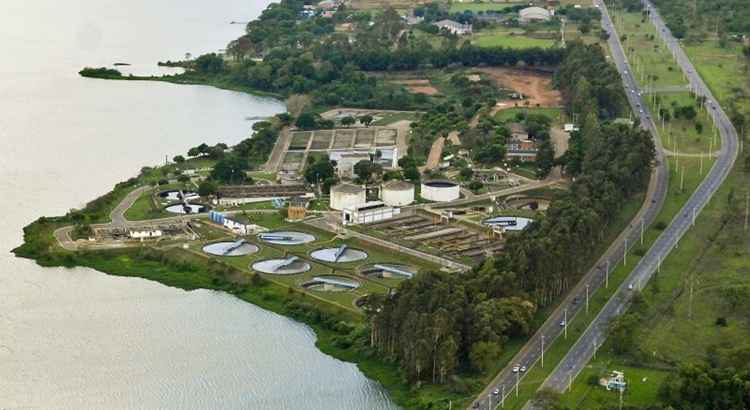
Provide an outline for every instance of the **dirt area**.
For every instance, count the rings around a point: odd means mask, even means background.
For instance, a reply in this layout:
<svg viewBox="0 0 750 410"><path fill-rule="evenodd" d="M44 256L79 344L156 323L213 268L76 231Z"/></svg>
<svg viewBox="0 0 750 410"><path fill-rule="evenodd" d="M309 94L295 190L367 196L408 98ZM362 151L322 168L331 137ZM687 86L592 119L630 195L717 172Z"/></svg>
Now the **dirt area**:
<svg viewBox="0 0 750 410"><path fill-rule="evenodd" d="M478 69L482 72L490 76L499 86L510 89L516 92L523 94L526 98L521 104L525 105L526 101L532 106L547 107L558 107L562 105L562 99L560 93L552 88L552 77L542 73L526 70L512 68L490 67ZM517 101L513 101L506 107L513 107Z"/></svg>
<svg viewBox="0 0 750 410"><path fill-rule="evenodd" d="M402 85L406 88L413 93L421 94L430 95L430 96L439 94L439 90L431 85L430 81L426 79L420 79L418 80L403 80L391 81L392 83Z"/></svg>
<svg viewBox="0 0 750 410"><path fill-rule="evenodd" d="M445 137L438 137L434 142L430 150L427 160L426 165L420 169L422 171L435 169L439 167L440 162L445 142Z"/></svg>
<svg viewBox="0 0 750 410"><path fill-rule="evenodd" d="M550 131L550 135L554 146L555 152L555 158L559 158L568 150L570 134L564 131L558 127L552 127Z"/></svg>

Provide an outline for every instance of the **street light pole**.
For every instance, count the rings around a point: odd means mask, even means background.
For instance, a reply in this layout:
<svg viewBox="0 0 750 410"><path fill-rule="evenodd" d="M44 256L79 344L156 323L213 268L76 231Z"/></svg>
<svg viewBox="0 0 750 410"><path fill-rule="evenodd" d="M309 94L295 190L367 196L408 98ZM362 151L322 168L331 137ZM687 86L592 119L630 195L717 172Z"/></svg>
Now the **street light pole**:
<svg viewBox="0 0 750 410"><path fill-rule="evenodd" d="M567 307L564 311L564 338L567 339L567 328L568 324L567 317Z"/></svg>
<svg viewBox="0 0 750 410"><path fill-rule="evenodd" d="M543 334L541 337L541 367L544 368L544 341L545 337Z"/></svg>
<svg viewBox="0 0 750 410"><path fill-rule="evenodd" d="M586 284L586 313L588 316L589 310L589 284Z"/></svg>

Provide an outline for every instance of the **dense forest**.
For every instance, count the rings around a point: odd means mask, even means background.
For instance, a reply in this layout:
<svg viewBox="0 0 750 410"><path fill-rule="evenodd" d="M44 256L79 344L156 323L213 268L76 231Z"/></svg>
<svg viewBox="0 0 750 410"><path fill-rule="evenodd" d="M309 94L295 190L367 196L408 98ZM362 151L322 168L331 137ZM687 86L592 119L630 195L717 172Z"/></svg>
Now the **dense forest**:
<svg viewBox="0 0 750 410"><path fill-rule="evenodd" d="M602 50L596 46L572 44L566 52L558 78L560 88L570 95L568 109L573 113L587 119L575 142L579 155L564 158L567 167L576 177L570 191L554 201L546 215L521 234L509 238L502 257L487 260L482 266L464 274L426 273L402 285L395 294L384 300L371 300L370 312L375 312L372 323L372 345L385 357L398 363L412 381L444 382L459 371L469 369L484 370L503 350L508 340L526 335L531 329L531 320L538 308L549 305L577 281L591 259L605 228L626 200L646 188L654 155L654 148L650 135L639 128L613 124L609 121L625 109L622 96L603 82L577 90L590 72L581 68L581 60L604 61ZM593 66L606 79L615 74L612 66ZM586 95L593 103L575 104ZM599 106L598 101L604 102L604 109Z"/></svg>

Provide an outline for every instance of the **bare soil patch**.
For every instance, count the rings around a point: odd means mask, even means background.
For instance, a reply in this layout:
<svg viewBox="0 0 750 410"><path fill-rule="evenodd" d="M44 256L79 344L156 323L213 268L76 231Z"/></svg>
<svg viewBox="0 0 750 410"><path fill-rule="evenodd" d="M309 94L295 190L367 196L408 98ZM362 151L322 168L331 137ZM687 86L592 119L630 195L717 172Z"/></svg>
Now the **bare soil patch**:
<svg viewBox="0 0 750 410"><path fill-rule="evenodd" d="M552 76L537 72L527 70L512 68L489 67L478 70L490 76L499 86L510 89L523 95L527 98L518 105L526 105L527 100L531 107L559 107L562 103L562 98L559 91L553 89L552 84ZM505 104L507 108L513 107L515 104Z"/></svg>
<svg viewBox="0 0 750 410"><path fill-rule="evenodd" d="M413 93L429 95L434 95L439 94L439 90L431 85L430 81L426 79L417 79L413 80L399 80L391 81L392 83L402 85L406 88Z"/></svg>

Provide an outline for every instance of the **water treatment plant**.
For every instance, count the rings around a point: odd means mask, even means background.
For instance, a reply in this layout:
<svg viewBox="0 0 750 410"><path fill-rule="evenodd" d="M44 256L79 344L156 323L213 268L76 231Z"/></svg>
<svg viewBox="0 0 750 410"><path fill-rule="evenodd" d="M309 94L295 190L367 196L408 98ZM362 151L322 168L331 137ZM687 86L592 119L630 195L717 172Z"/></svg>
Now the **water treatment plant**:
<svg viewBox="0 0 750 410"><path fill-rule="evenodd" d="M437 202L448 202L456 200L460 198L460 186L454 182L446 180L434 180L430 181L426 181L421 184L421 197L427 200Z"/></svg>
<svg viewBox="0 0 750 410"><path fill-rule="evenodd" d="M235 242L228 241L212 243L204 246L202 249L205 253L215 256L231 257L242 256L253 254L259 251L259 247L244 240L239 240Z"/></svg>
<svg viewBox="0 0 750 410"><path fill-rule="evenodd" d="M335 248L325 248L314 251L309 255L313 258L320 261L332 263L343 263L359 261L366 259L368 255L366 252L356 249L349 248L347 245L343 245Z"/></svg>
<svg viewBox="0 0 750 410"><path fill-rule="evenodd" d="M296 245L300 245L312 242L316 240L315 236L307 233L292 231L276 231L272 232L262 233L257 236L262 241L273 244L291 246Z"/></svg>
<svg viewBox="0 0 750 410"><path fill-rule="evenodd" d="M311 269L311 265L307 262L295 256L291 256L286 258L264 260L254 263L251 267L253 270L258 272L275 275L291 275L303 273L308 271Z"/></svg>

